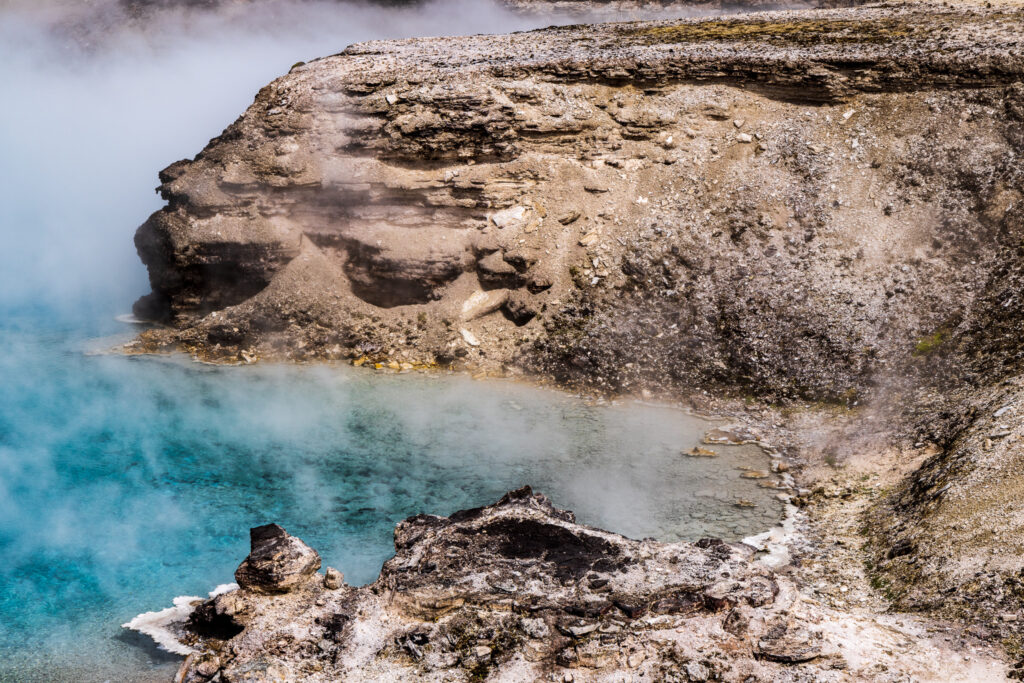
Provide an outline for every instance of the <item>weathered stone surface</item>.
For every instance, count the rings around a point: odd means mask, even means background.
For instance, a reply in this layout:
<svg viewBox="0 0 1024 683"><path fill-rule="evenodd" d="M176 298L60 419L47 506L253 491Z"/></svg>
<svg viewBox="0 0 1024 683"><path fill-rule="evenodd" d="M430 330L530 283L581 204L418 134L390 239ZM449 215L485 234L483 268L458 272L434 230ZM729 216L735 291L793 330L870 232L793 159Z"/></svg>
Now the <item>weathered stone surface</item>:
<svg viewBox="0 0 1024 683"><path fill-rule="evenodd" d="M758 641L754 651L756 657L782 663L793 664L810 661L820 656L822 649L820 643L822 634L808 631L804 626L790 623L784 620L779 620L768 627L766 631Z"/></svg>
<svg viewBox="0 0 1024 683"><path fill-rule="evenodd" d="M317 552L276 524L270 524L250 529L251 553L241 564L235 572L235 579L240 586L253 591L266 592L287 592L305 581L321 567L321 559Z"/></svg>
<svg viewBox="0 0 1024 683"><path fill-rule="evenodd" d="M461 308L461 316L463 320L470 321L497 310L507 303L510 292L506 289L488 290L490 291L477 290L466 299Z"/></svg>
<svg viewBox="0 0 1024 683"><path fill-rule="evenodd" d="M908 5L680 21L565 27L512 35L365 43L298 67L262 90L249 110L194 160L175 163L160 176L168 205L140 228L136 241L154 287L137 312L173 323L173 329L148 332L137 349L155 350L177 345L209 359L353 357L413 355L417 361L520 368L610 392L726 386L761 395L854 402L877 387L872 378L920 373L911 357L915 341L968 314L1002 247L1015 243L1020 138L1010 109L1024 66L1020 10ZM467 343L457 324L466 298L480 290L509 289L511 302L466 326L480 346Z"/></svg>
<svg viewBox="0 0 1024 683"><path fill-rule="evenodd" d="M401 522L395 530L395 556L385 564L376 583L332 590L311 577L284 595L270 596L243 588L207 601L193 613L188 643L199 651L182 665L181 681L360 680L431 681L530 680L619 681L625 673L641 680L673 680L685 671L690 680L753 681L826 681L927 679L936 664L927 644L893 639L892 625L830 610L800 598L791 580L750 561L750 549L707 539L697 544L636 541L576 523L571 513L553 507L548 499L526 488L509 493L495 505L457 512L446 518L422 514ZM938 662L944 672L961 675L961 663Z"/></svg>
<svg viewBox="0 0 1024 683"><path fill-rule="evenodd" d="M328 567L325 572L324 583L325 588L332 589L339 589L344 583L344 576L340 571L331 567Z"/></svg>

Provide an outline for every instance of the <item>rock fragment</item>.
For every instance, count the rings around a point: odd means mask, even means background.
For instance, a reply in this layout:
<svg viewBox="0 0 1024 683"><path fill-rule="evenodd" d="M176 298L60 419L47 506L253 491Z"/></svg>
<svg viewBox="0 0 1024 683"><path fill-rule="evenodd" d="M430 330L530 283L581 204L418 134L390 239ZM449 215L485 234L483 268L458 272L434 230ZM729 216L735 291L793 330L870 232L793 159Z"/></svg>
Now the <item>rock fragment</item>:
<svg viewBox="0 0 1024 683"><path fill-rule="evenodd" d="M494 225L501 229L516 227L521 226L525 224L528 210L525 206L515 206L510 208L493 213L490 218Z"/></svg>
<svg viewBox="0 0 1024 683"><path fill-rule="evenodd" d="M533 297L527 294L520 292L516 292L508 297L504 304L502 309L511 320L517 325L524 325L537 316L539 312Z"/></svg>
<svg viewBox="0 0 1024 683"><path fill-rule="evenodd" d="M705 434L704 443L709 444L719 444L740 445L756 443L760 441L760 437L750 429L743 426L731 426L729 427L715 428L710 430Z"/></svg>
<svg viewBox="0 0 1024 683"><path fill-rule="evenodd" d="M288 592L304 582L321 567L321 559L318 553L299 539L289 534L277 524L270 524L250 529L251 552L235 572L235 578L240 587L256 592L272 593L279 592Z"/></svg>
<svg viewBox="0 0 1024 683"><path fill-rule="evenodd" d="M558 222L563 225L568 225L574 222L580 218L581 212L577 210L573 210L564 214L558 218Z"/></svg>
<svg viewBox="0 0 1024 683"><path fill-rule="evenodd" d="M335 590L341 587L344 582L344 576L340 571L332 567L327 567L324 578L324 586L331 590Z"/></svg>
<svg viewBox="0 0 1024 683"><path fill-rule="evenodd" d="M761 659L788 664L796 664L810 661L821 655L821 633L812 632L805 628L782 622L778 622L771 625L768 631L757 643L755 650L755 656Z"/></svg>
<svg viewBox="0 0 1024 683"><path fill-rule="evenodd" d="M477 290L466 299L461 308L461 318L465 321L471 321L495 311L502 307L508 300L510 293L508 289L497 289L493 290Z"/></svg>

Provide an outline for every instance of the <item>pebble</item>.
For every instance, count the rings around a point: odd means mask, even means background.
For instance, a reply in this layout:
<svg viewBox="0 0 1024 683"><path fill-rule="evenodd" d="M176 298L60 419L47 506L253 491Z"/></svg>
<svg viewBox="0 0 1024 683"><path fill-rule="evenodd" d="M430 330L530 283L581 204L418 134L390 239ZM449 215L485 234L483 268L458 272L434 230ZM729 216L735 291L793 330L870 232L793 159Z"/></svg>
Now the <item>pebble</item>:
<svg viewBox="0 0 1024 683"><path fill-rule="evenodd" d="M567 225L572 223L579 219L581 215L581 212L577 210L573 210L566 213L558 218L558 222L563 225Z"/></svg>
<svg viewBox="0 0 1024 683"><path fill-rule="evenodd" d="M631 668L636 668L640 666L646 658L645 654L641 652L636 652L629 655L627 659L627 665Z"/></svg>
<svg viewBox="0 0 1024 683"><path fill-rule="evenodd" d="M738 142L743 143L750 143L754 140L751 135L747 133L739 133L736 138Z"/></svg>
<svg viewBox="0 0 1024 683"><path fill-rule="evenodd" d="M217 673L220 667L220 661L216 658L211 659L200 662L195 668L196 672L205 677L212 677Z"/></svg>
<svg viewBox="0 0 1024 683"><path fill-rule="evenodd" d="M697 683L708 681L711 676L711 672L707 667L700 663L695 661L691 661L686 664L684 668L688 680L692 682Z"/></svg>

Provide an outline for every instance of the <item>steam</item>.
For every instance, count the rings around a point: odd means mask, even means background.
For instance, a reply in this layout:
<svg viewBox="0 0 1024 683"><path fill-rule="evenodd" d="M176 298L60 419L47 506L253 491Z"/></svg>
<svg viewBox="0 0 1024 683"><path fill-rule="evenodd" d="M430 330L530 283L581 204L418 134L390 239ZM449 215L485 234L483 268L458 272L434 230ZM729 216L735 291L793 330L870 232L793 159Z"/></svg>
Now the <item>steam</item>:
<svg viewBox="0 0 1024 683"><path fill-rule="evenodd" d="M371 582L392 550L390 544L394 522L418 512L441 514L493 502L506 491L530 483L585 522L636 537L691 538L707 535L739 538L769 526L779 517L774 493L736 475L738 465L763 467L764 457L754 446L722 449L716 459L680 458L680 450L695 445L710 424L677 411L635 405L593 406L559 393L508 382L477 382L465 377L377 375L347 367L291 366L206 367L181 358L135 358L81 355L63 344L0 331L0 377L0 547L5 558L0 577L0 679L17 655L43 650L61 667L70 659L109 658L112 665L145 668L145 652L113 641L120 623L181 593L197 594L227 579L247 552L247 528L274 520L309 543L354 583ZM756 510L733 507L736 497L756 500Z"/></svg>
<svg viewBox="0 0 1024 683"><path fill-rule="evenodd" d="M398 7L330 1L268 0L223 3L217 11L174 8L131 14L116 0L93 2L7 0L0 3L0 162L0 224L4 238L0 256L0 310L44 306L67 313L110 314L127 311L134 298L148 291L145 272L133 249L134 228L162 204L153 191L157 171L173 161L194 156L248 106L258 89L299 62L340 51L349 44L367 39L512 31L569 20L565 18L523 16L488 0L446 0Z"/></svg>

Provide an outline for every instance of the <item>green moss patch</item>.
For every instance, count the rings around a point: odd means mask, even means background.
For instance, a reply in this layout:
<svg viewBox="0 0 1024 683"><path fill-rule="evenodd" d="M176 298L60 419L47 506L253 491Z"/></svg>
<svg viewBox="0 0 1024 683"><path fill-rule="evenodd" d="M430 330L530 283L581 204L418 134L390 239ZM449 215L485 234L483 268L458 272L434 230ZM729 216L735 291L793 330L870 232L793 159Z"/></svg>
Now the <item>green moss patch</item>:
<svg viewBox="0 0 1024 683"><path fill-rule="evenodd" d="M921 357L930 355L933 353L948 340L949 335L948 331L943 329L923 337L918 340L912 353L913 357Z"/></svg>
<svg viewBox="0 0 1024 683"><path fill-rule="evenodd" d="M735 19L726 19L669 25L637 27L625 29L629 35L649 44L689 43L715 41L731 42L760 41L783 45L811 45L823 43L882 43L908 38L924 32L925 27L919 24L890 20L876 21L828 20L764 21L748 21Z"/></svg>

